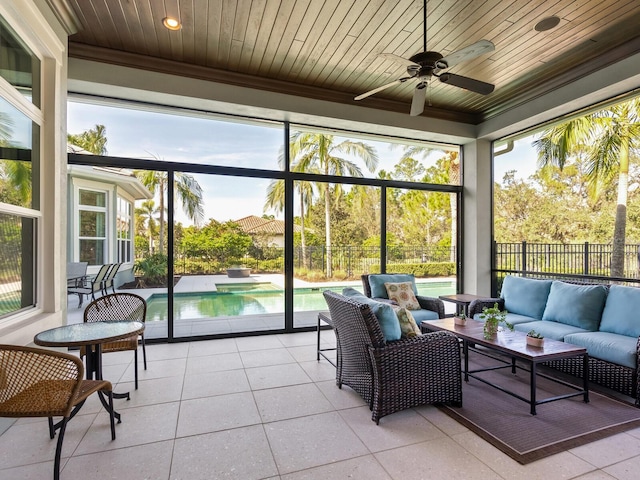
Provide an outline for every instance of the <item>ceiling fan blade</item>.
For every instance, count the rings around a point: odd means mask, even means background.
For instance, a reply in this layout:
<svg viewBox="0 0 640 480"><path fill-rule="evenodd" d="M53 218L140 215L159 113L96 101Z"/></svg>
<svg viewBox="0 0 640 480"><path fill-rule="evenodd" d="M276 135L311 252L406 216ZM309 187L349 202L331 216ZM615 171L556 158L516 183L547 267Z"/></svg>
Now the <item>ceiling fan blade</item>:
<svg viewBox="0 0 640 480"><path fill-rule="evenodd" d="M426 98L427 86L428 84L425 82L421 82L415 88L411 106L410 116L418 116L424 111L424 107Z"/></svg>
<svg viewBox="0 0 640 480"><path fill-rule="evenodd" d="M406 67L413 66L419 66L420 65L412 61L391 53L382 53L378 55L378 56L402 65Z"/></svg>
<svg viewBox="0 0 640 480"><path fill-rule="evenodd" d="M496 48L493 43L487 40L481 40L473 44L467 46L448 55L436 62L436 66L441 69L449 68L460 63L474 58L492 51Z"/></svg>
<svg viewBox="0 0 640 480"><path fill-rule="evenodd" d="M412 78L413 77L404 77L394 81L376 88L372 90L362 94L355 97L354 100L361 100L377 93L390 87L404 82Z"/></svg>
<svg viewBox="0 0 640 480"><path fill-rule="evenodd" d="M492 93L494 91L495 85L470 78L454 74L444 73L439 76L441 82L456 86L474 92L485 95Z"/></svg>

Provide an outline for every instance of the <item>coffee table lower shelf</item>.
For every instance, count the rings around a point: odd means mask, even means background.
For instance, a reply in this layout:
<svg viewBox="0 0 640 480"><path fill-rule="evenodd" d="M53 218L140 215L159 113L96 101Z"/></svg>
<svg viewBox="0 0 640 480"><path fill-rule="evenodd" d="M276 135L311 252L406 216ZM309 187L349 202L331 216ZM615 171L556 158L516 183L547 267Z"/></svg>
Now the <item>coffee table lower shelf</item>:
<svg viewBox="0 0 640 480"><path fill-rule="evenodd" d="M473 378L529 404L531 415L537 415L536 406L551 402L583 395L584 403L589 403L588 378L589 363L586 349L562 342L547 339L543 348L530 347L526 343L526 334L519 332L511 332L505 335L500 333L493 339L485 339L483 335L483 323L468 319L466 326L455 325L453 319L440 319L442 320L422 322L422 331L447 331L453 333L462 341L463 359L462 375L466 383ZM548 361L580 356L583 358L583 371L582 388L568 382L538 372L538 365ZM514 375L518 369L529 372L529 381L530 393L528 398L487 380L478 375L483 372L501 369L510 368ZM536 380L538 376L545 378L568 387L573 391L568 393L542 399L537 399L536 392ZM495 359L500 363L495 366L472 370L469 367L469 355L470 351ZM518 365L518 360L526 365ZM492 352L503 355L501 357Z"/></svg>

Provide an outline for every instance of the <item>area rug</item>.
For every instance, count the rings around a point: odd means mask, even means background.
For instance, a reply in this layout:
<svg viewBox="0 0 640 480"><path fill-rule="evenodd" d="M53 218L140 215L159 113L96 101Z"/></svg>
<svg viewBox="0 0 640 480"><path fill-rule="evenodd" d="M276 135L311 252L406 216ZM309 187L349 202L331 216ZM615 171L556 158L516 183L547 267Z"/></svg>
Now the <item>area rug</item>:
<svg viewBox="0 0 640 480"><path fill-rule="evenodd" d="M583 445L602 438L640 426L640 408L594 391L589 392L590 402L584 404L582 396L547 403L536 407L537 415L531 415L528 404L471 377L469 383L463 382L463 404L462 408L439 406L443 411L505 453L523 465L553 454ZM529 397L529 373L521 370L514 376L509 369L481 373L482 377L519 394L525 398ZM566 387L538 376L537 387L537 400L571 391ZM496 362L471 352L470 356L471 368Z"/></svg>

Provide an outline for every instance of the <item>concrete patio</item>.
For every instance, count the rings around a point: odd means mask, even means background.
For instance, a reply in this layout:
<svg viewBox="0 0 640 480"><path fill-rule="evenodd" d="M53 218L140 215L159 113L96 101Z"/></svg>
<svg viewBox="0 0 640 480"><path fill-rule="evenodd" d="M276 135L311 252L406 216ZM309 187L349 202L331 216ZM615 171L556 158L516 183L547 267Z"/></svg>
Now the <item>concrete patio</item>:
<svg viewBox="0 0 640 480"><path fill-rule="evenodd" d="M117 400L116 407L122 414L122 423L116 426L117 440L110 441L108 416L93 397L68 425L63 451L62 480L96 477L135 480L287 479L447 479L635 479L640 468L640 429L632 430L522 466L432 406L411 409L383 418L378 427L370 418L370 411L359 396L347 387L340 390L335 386L335 370L326 360L316 361L315 332L215 340L185 343L147 345L148 370L140 370L140 389L133 390L133 356L131 352L105 354L105 376L117 384L116 391L131 390L131 401ZM0 420L0 478L32 480L51 478L55 440L49 440L46 419ZM331 346L335 339L331 332L323 332L323 346Z"/></svg>

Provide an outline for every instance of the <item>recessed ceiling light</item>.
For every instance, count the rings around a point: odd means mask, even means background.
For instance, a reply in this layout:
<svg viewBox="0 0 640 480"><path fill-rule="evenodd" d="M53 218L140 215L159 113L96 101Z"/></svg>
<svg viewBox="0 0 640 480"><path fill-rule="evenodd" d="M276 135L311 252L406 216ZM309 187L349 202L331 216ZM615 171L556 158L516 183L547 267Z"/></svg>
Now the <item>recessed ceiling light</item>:
<svg viewBox="0 0 640 480"><path fill-rule="evenodd" d="M167 29L172 30L180 30L181 26L180 22L176 19L171 17L165 17L163 20L163 24Z"/></svg>
<svg viewBox="0 0 640 480"><path fill-rule="evenodd" d="M550 30L556 27L560 22L560 18L556 16L551 16L543 19L538 22L534 27L535 31L541 32Z"/></svg>

